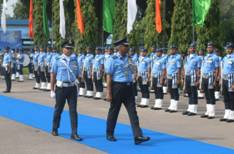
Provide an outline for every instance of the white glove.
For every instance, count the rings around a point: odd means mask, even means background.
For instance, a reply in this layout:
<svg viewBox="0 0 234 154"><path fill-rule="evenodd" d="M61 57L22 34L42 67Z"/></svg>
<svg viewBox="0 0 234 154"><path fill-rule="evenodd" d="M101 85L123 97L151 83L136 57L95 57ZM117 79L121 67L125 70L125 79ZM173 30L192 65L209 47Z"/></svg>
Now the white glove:
<svg viewBox="0 0 234 154"><path fill-rule="evenodd" d="M55 94L56 95L54 91L51 91L50 93L50 97L53 98L55 98Z"/></svg>

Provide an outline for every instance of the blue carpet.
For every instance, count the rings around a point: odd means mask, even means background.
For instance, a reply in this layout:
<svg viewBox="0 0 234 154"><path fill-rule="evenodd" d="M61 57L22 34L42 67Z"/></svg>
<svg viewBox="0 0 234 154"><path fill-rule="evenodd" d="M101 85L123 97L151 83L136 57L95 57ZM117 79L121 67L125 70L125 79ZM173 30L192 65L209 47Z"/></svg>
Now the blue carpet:
<svg viewBox="0 0 234 154"><path fill-rule="evenodd" d="M156 132L151 130L143 129L145 135L149 136L153 139L148 142L141 145L136 146L133 144L133 140L130 126L122 124L117 124L116 134L118 141L114 143L108 142L105 139L105 130L106 122L105 120L92 117L84 115L79 115L79 134L85 139L80 143L94 148L108 153L135 153L144 153L167 154L234 154L234 149L231 149L223 147L192 140L162 133ZM8 97L4 96L0 96L0 116L4 117L29 126L42 130L49 133L51 130L51 124L53 112L53 108L37 104L30 102ZM70 125L69 114L66 110L62 115L61 127L59 130L60 135L65 138L70 138Z"/></svg>

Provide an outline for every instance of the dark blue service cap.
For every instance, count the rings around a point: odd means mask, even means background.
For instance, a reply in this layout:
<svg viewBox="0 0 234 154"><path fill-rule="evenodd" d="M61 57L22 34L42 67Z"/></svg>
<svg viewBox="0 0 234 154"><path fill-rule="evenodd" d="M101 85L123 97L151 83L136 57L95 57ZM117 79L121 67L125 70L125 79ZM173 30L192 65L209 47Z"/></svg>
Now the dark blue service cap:
<svg viewBox="0 0 234 154"><path fill-rule="evenodd" d="M101 47L96 47L96 50L101 51L102 51L103 48Z"/></svg>
<svg viewBox="0 0 234 154"><path fill-rule="evenodd" d="M62 43L62 48L66 48L70 49L74 48L74 42L71 40L67 40Z"/></svg>
<svg viewBox="0 0 234 154"><path fill-rule="evenodd" d="M158 52L163 52L163 48L159 48L155 51Z"/></svg>
<svg viewBox="0 0 234 154"><path fill-rule="evenodd" d="M147 52L147 49L143 47L141 47L140 50L142 52Z"/></svg>
<svg viewBox="0 0 234 154"><path fill-rule="evenodd" d="M120 40L119 40L115 42L114 41L114 46L116 46L123 45L128 46L129 44L127 40L127 38L125 38Z"/></svg>
<svg viewBox="0 0 234 154"><path fill-rule="evenodd" d="M172 49L177 49L177 46L174 44L173 44L169 47Z"/></svg>
<svg viewBox="0 0 234 154"><path fill-rule="evenodd" d="M197 43L193 42L188 46L191 48L196 48L196 44Z"/></svg>
<svg viewBox="0 0 234 154"><path fill-rule="evenodd" d="M210 47L213 47L213 42L209 42L207 45L208 49Z"/></svg>
<svg viewBox="0 0 234 154"><path fill-rule="evenodd" d="M234 46L232 42L228 42L226 46L226 49L234 48Z"/></svg>

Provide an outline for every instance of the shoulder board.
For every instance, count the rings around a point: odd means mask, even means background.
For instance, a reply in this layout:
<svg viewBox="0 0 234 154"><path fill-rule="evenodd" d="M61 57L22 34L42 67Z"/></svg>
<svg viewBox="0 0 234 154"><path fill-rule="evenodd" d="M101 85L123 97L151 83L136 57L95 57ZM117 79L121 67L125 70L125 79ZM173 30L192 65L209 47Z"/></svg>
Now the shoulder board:
<svg viewBox="0 0 234 154"><path fill-rule="evenodd" d="M113 54L112 59L117 59L119 57L115 55L114 56Z"/></svg>

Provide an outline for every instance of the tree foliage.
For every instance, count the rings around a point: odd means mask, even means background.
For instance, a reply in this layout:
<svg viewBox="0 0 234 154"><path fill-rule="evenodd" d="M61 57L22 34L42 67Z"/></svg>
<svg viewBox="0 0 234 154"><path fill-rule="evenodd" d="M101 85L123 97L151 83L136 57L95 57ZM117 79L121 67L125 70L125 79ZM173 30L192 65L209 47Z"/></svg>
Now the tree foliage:
<svg viewBox="0 0 234 154"><path fill-rule="evenodd" d="M55 42L54 47L58 49L62 48L61 47L62 39L59 32L60 21L59 16L59 0L52 0L52 13L53 11L52 18L52 32L51 36L53 41Z"/></svg>
<svg viewBox="0 0 234 154"><path fill-rule="evenodd" d="M127 0L118 0L117 2L116 0L115 14L113 26L113 39L114 41L122 38L126 37L127 29Z"/></svg>
<svg viewBox="0 0 234 154"><path fill-rule="evenodd" d="M85 33L81 35L77 28L76 23L76 21L73 22L73 28L72 28L74 35L75 40L76 48L84 48L88 46L93 47L94 47L97 45L98 39L98 32L97 19L94 4L94 0L84 0L86 1L81 1L81 8L83 15L83 19L85 26Z"/></svg>
<svg viewBox="0 0 234 154"><path fill-rule="evenodd" d="M34 44L38 46L42 46L44 47L46 46L48 41L42 29L43 25L43 24L42 20L43 22L42 9L42 1L40 0L34 0Z"/></svg>
<svg viewBox="0 0 234 154"><path fill-rule="evenodd" d="M205 23L203 27L197 27L197 38L198 48L200 49L204 49L206 48L206 44L210 41L212 41L217 47L221 47L222 42L220 39L220 17L219 19L220 15L219 6L220 1L218 0L212 0L211 7L206 18Z"/></svg>
<svg viewBox="0 0 234 154"><path fill-rule="evenodd" d="M192 42L192 1L190 0L175 0L174 12L173 13L171 29L171 34L169 42L169 45L174 44L176 44L181 52L186 52L187 50L188 44Z"/></svg>

